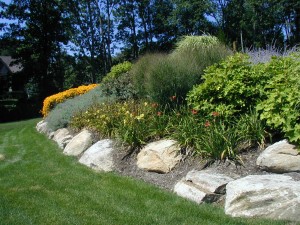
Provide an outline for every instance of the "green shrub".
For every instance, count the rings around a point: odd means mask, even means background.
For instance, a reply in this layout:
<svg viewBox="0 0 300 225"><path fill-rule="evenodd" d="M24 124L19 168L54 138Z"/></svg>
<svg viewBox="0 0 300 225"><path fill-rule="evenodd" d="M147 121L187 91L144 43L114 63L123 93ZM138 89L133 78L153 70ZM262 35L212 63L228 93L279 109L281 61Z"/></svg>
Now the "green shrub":
<svg viewBox="0 0 300 225"><path fill-rule="evenodd" d="M103 96L101 88L103 87L99 86L92 90L82 95L77 96L72 99L69 99L62 103L56 105L49 113L45 119L48 123L49 128L53 130L56 130L60 128L67 127L73 115L90 107L95 104L104 102L109 101L114 101L114 99Z"/></svg>
<svg viewBox="0 0 300 225"><path fill-rule="evenodd" d="M281 132L292 142L300 143L300 68L300 53L298 52L285 57L274 57L266 66L265 72L270 75L271 78L263 90L266 92L267 98L257 105L257 109L261 114L261 119L265 120L268 126L274 130L277 130Z"/></svg>
<svg viewBox="0 0 300 225"><path fill-rule="evenodd" d="M107 96L114 96L116 99L121 100L125 100L132 99L136 98L136 92L132 84L132 78L129 72L133 65L129 62L124 62L112 67L111 72L107 74L107 76L103 79L101 84L102 86L103 93Z"/></svg>
<svg viewBox="0 0 300 225"><path fill-rule="evenodd" d="M169 100L171 96L177 96L177 102L180 103L185 100L186 95L193 85L198 84L204 69L208 66L220 61L230 54L230 52L225 46L218 42L216 38L205 36L189 37L187 36L180 41L174 52L168 55L158 54L154 54L146 55L140 59L133 67L132 72L134 86L141 98L148 98L161 104L170 104ZM200 40L198 42L193 40Z"/></svg>
<svg viewBox="0 0 300 225"><path fill-rule="evenodd" d="M114 66L113 65L110 72L103 78L102 82L109 82L117 78L121 75L128 72L132 67L132 63L131 63L127 61L118 64Z"/></svg>
<svg viewBox="0 0 300 225"><path fill-rule="evenodd" d="M234 56L230 56L224 61L218 64L211 66L205 70L205 74L203 76L203 83L193 88L188 94L187 100L190 106L195 109L200 110L206 114L217 111L224 115L228 116L237 115L249 112L250 108L254 108L259 100L265 97L264 88L265 84L269 81L271 75L264 72L264 65L260 64L254 65L249 62L249 56L242 54L235 54Z"/></svg>

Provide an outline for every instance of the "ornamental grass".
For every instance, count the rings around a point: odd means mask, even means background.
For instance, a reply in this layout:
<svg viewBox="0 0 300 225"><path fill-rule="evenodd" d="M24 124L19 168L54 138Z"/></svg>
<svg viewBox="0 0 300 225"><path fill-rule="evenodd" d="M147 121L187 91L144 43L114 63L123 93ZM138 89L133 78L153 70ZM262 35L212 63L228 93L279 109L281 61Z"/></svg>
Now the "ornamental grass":
<svg viewBox="0 0 300 225"><path fill-rule="evenodd" d="M89 85L83 85L76 88L72 88L67 90L47 97L43 102L43 107L41 111L42 114L44 118L47 116L50 111L50 110L54 108L56 104L64 102L67 99L72 98L78 95L81 95L95 88L98 84L91 84Z"/></svg>

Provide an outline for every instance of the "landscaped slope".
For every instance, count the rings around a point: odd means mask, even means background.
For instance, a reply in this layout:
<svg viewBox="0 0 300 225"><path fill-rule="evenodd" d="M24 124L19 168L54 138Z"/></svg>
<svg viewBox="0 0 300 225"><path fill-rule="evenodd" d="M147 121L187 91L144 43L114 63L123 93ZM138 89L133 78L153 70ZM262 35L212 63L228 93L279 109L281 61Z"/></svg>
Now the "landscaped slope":
<svg viewBox="0 0 300 225"><path fill-rule="evenodd" d="M242 224L285 224L280 222L270 221L233 219L224 215L223 209L205 205L200 206L159 189L150 185L110 173L96 173L77 162L75 158L64 156L55 143L49 140L43 135L36 132L35 127L38 120L31 120L15 123L0 124L0 172L0 224L111 224Z"/></svg>

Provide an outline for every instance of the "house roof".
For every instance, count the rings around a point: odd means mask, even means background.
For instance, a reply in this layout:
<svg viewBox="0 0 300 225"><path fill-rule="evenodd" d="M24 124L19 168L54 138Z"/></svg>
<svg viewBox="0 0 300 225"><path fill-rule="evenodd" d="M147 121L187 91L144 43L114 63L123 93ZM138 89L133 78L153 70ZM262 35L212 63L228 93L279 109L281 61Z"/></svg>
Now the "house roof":
<svg viewBox="0 0 300 225"><path fill-rule="evenodd" d="M20 72L23 68L22 68L21 64L17 63L19 64L14 64L12 63L16 60L14 59L10 56L0 56L0 60L5 64L12 73Z"/></svg>

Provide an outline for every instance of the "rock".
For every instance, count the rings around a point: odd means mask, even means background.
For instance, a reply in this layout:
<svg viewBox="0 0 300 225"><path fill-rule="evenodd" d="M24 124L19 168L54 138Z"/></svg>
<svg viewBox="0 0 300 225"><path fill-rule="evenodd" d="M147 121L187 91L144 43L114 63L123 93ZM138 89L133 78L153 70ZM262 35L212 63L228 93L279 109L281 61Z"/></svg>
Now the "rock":
<svg viewBox="0 0 300 225"><path fill-rule="evenodd" d="M48 127L48 122L47 122L43 120L39 122L38 122L36 126L36 130L40 133L46 134L47 136L52 132Z"/></svg>
<svg viewBox="0 0 300 225"><path fill-rule="evenodd" d="M200 188L209 192L221 194L225 194L226 190L225 190L227 183L234 180L232 178L222 174L220 174L204 171L199 171L193 170L189 172L188 172L185 179L200 187Z"/></svg>
<svg viewBox="0 0 300 225"><path fill-rule="evenodd" d="M114 170L113 153L115 149L113 147L113 141L109 139L105 139L100 141L99 141L93 145L88 149L87 149L81 157L79 161L81 163L88 166L97 171L106 171L104 172L112 171Z"/></svg>
<svg viewBox="0 0 300 225"><path fill-rule="evenodd" d="M225 188L227 183L234 180L226 175L214 173L210 171L199 171L193 170L187 173L185 178L177 183L174 187L174 192L178 195L196 202L198 204L203 202L210 203L217 201L222 197L225 192Z"/></svg>
<svg viewBox="0 0 300 225"><path fill-rule="evenodd" d="M66 146L63 152L63 153L67 155L78 156L82 153L88 148L92 145L93 138L92 137L92 133L87 130L83 130L78 134L72 138L72 139Z"/></svg>
<svg viewBox="0 0 300 225"><path fill-rule="evenodd" d="M272 145L267 148L261 153L257 159L256 164L257 166L263 170L276 173L296 172L300 172L300 155L295 145L289 144L287 140L283 140Z"/></svg>
<svg viewBox="0 0 300 225"><path fill-rule="evenodd" d="M256 217L273 219L278 220L288 220L300 222L300 181L294 181L290 176L275 174L270 175L251 175L228 183L226 188L225 213L235 217Z"/></svg>
<svg viewBox="0 0 300 225"><path fill-rule="evenodd" d="M191 182L188 182L184 180L180 180L174 187L174 192L178 195L182 197L186 198L195 202L199 204L205 202L210 203L219 200L222 195L217 194L203 191L196 185Z"/></svg>
<svg viewBox="0 0 300 225"><path fill-rule="evenodd" d="M167 173L172 170L181 159L183 157L178 153L180 152L180 148L177 142L173 140L161 140L159 141L153 142L146 145L140 152L137 156L137 166L140 168L150 172Z"/></svg>
<svg viewBox="0 0 300 225"><path fill-rule="evenodd" d="M64 149L66 145L70 142L73 137L70 133L68 129L66 128L63 128L59 129L53 133L53 138L52 138L56 143L57 141L58 146L62 149ZM52 136L51 134L50 136Z"/></svg>
<svg viewBox="0 0 300 225"><path fill-rule="evenodd" d="M4 161L5 160L5 156L2 154L0 154L0 161Z"/></svg>

